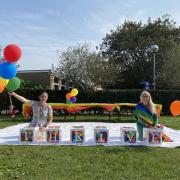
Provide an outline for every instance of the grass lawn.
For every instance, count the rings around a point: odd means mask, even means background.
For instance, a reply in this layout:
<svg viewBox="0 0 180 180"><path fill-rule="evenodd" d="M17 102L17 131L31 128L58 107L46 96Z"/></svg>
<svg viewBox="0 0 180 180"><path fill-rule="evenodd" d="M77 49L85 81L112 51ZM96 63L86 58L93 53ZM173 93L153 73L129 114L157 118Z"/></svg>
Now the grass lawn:
<svg viewBox="0 0 180 180"><path fill-rule="evenodd" d="M163 179L180 179L180 148L171 148L173 149L156 147L121 147L123 146L112 147L94 146L96 147L64 146L10 146L0 145L0 179L11 179L15 178L22 179L69 179L100 179L104 180L132 179L156 179L154 180ZM76 116L77 121L94 122L92 121L109 122L133 122L131 117L121 117L118 119L117 117L93 116ZM169 116L165 116L160 118L160 123L172 128L180 130L180 117L173 118ZM27 122L21 116L14 119L8 118L3 118L1 115L0 128L2 128L20 123ZM74 117L65 121L64 118L55 117L55 121L60 122L58 121L65 122L74 121Z"/></svg>

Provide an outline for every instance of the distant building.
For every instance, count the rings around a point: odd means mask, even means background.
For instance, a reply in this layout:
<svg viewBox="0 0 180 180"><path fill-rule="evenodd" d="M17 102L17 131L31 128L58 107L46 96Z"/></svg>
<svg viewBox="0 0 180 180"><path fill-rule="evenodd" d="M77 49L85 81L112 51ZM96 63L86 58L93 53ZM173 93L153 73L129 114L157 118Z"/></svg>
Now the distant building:
<svg viewBox="0 0 180 180"><path fill-rule="evenodd" d="M57 90L66 89L66 84L65 80L61 79L58 77L54 77L51 70L50 69L47 69L43 70L22 70L17 72L17 77L18 77L23 80L30 81L34 83L40 84L48 89L53 89Z"/></svg>

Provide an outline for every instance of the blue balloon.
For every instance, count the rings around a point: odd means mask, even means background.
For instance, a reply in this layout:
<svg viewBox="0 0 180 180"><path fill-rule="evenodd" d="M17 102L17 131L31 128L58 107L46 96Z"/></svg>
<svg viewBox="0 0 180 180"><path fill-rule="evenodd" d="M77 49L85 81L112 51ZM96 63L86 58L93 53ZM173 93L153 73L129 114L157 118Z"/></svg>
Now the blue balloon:
<svg viewBox="0 0 180 180"><path fill-rule="evenodd" d="M5 79L10 79L16 76L16 66L14 64L7 62L2 62L4 63L0 64L0 76L4 78Z"/></svg>

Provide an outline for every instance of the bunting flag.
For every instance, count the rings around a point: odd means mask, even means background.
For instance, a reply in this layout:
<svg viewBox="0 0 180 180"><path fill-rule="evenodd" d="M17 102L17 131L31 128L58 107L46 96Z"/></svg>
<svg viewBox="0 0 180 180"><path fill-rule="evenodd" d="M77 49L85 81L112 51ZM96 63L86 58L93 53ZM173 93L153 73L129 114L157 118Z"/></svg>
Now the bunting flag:
<svg viewBox="0 0 180 180"><path fill-rule="evenodd" d="M76 113L82 110L93 108L99 107L109 112L111 112L116 109L118 111L120 111L121 107L124 107L135 108L137 104L131 103L97 103L79 103L69 104L71 105L64 103L48 103L52 108L54 110L62 109L67 111L69 113ZM23 104L22 107L22 112L23 116L27 118L29 117L31 112L32 112L32 108L30 104ZM158 114L159 117L161 112L162 106L161 104L157 104L156 107Z"/></svg>

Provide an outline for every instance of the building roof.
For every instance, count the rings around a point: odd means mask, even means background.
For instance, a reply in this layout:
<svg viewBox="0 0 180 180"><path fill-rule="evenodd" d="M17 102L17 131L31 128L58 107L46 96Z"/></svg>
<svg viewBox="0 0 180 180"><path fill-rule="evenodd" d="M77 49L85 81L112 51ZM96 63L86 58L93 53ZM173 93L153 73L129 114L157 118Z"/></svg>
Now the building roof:
<svg viewBox="0 0 180 180"><path fill-rule="evenodd" d="M42 73L47 72L51 72L51 69L46 69L42 70L21 70L17 71L18 74L22 74L21 73L23 74L28 73L40 73L44 72Z"/></svg>

